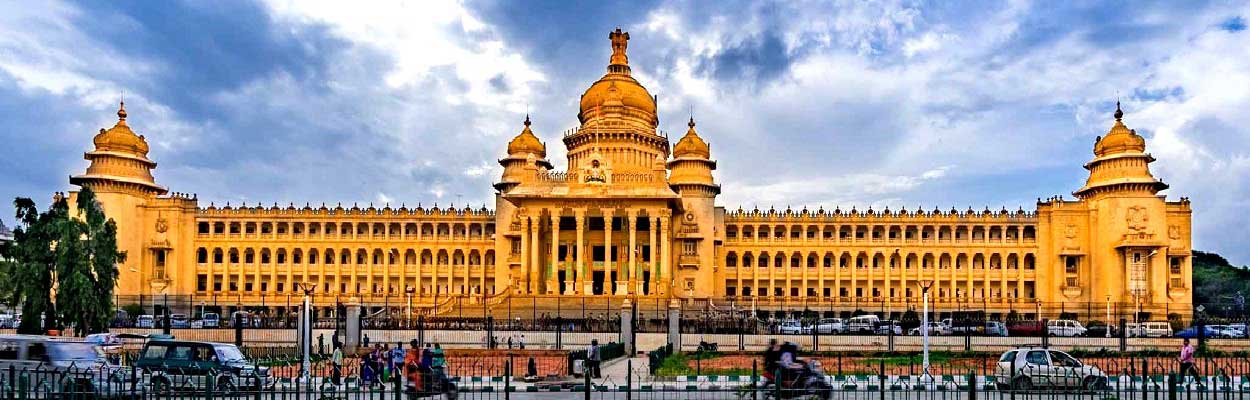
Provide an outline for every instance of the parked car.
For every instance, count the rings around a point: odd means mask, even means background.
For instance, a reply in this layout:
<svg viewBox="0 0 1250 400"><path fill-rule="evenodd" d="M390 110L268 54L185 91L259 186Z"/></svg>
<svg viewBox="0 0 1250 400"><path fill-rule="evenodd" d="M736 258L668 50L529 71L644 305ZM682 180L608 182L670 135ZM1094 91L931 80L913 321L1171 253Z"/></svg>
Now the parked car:
<svg viewBox="0 0 1250 400"><path fill-rule="evenodd" d="M876 315L862 315L860 316L852 317L846 321L846 331L849 333L864 333L871 334L876 332L877 328L881 321Z"/></svg>
<svg viewBox="0 0 1250 400"><path fill-rule="evenodd" d="M155 328L156 326L155 318L153 315L145 314L137 317L135 326L138 328Z"/></svg>
<svg viewBox="0 0 1250 400"><path fill-rule="evenodd" d="M1126 323L1126 330L1129 337L1168 337L1173 335L1171 324L1167 322L1142 322L1138 323Z"/></svg>
<svg viewBox="0 0 1250 400"><path fill-rule="evenodd" d="M1001 322L997 321L985 321L985 329L984 333L988 336L996 336L1005 337L1009 336L1009 331L1005 324Z"/></svg>
<svg viewBox="0 0 1250 400"><path fill-rule="evenodd" d="M133 366L150 375L149 382L152 390L159 393L166 393L174 389L206 389L210 388L216 392L233 393L243 390L255 390L271 386L275 382L267 367L260 367L247 360L235 345L209 342L169 340L154 340L148 342L143 348Z"/></svg>
<svg viewBox="0 0 1250 400"><path fill-rule="evenodd" d="M1245 323L1238 323L1229 325L1229 328L1234 330L1238 334L1237 338L1246 338L1247 336L1246 332L1247 326Z"/></svg>
<svg viewBox="0 0 1250 400"><path fill-rule="evenodd" d="M901 325L899 321L891 320L881 320L876 329L876 334L881 335L887 335L892 334L900 337L903 333Z"/></svg>
<svg viewBox="0 0 1250 400"><path fill-rule="evenodd" d="M1244 336L1244 332L1237 328L1231 325L1212 325L1213 329L1217 332L1219 338L1239 338Z"/></svg>
<svg viewBox="0 0 1250 400"><path fill-rule="evenodd" d="M783 320L777 327L777 333L784 334L800 334L804 333L802 325L798 321L794 320Z"/></svg>
<svg viewBox="0 0 1250 400"><path fill-rule="evenodd" d="M1104 372L1095 367L1083 364L1075 358L1061 351L1035 348L1009 350L1001 355L995 369L995 382L1000 390L1012 389L1025 391L1040 388L1082 388L1088 390L1101 390L1106 388L1108 379Z"/></svg>
<svg viewBox="0 0 1250 400"><path fill-rule="evenodd" d="M1091 322L1090 325L1086 326L1087 329L1085 335L1089 337L1102 337L1117 336L1117 329L1113 326L1109 326L1104 323L1098 322Z"/></svg>
<svg viewBox="0 0 1250 400"><path fill-rule="evenodd" d="M128 368L109 363L99 345L76 339L31 335L0 335L0 369L24 375L29 379L30 392L15 398L110 398L137 398L142 396L143 389ZM8 396L14 396L13 387L5 390Z"/></svg>
<svg viewBox="0 0 1250 400"><path fill-rule="evenodd" d="M929 322L928 333L931 336L950 335L950 328L939 322ZM913 336L919 336L923 334L922 327L916 327L908 331L908 335Z"/></svg>
<svg viewBox="0 0 1250 400"><path fill-rule="evenodd" d="M1085 336L1087 329L1077 321L1073 320L1052 320L1047 322L1046 330L1050 336L1065 337L1070 337Z"/></svg>
<svg viewBox="0 0 1250 400"><path fill-rule="evenodd" d="M1045 332L1046 328L1040 321L1026 320L1018 320L1014 321L1009 321L1007 325L1008 330L1016 337L1037 337L1042 336L1042 333Z"/></svg>
<svg viewBox="0 0 1250 400"><path fill-rule="evenodd" d="M820 320L817 324L815 329L818 334L838 334L846 332L846 327L841 318L826 318Z"/></svg>
<svg viewBox="0 0 1250 400"><path fill-rule="evenodd" d="M16 328L15 320L12 314L0 314L0 329L12 329Z"/></svg>
<svg viewBox="0 0 1250 400"><path fill-rule="evenodd" d="M185 314L170 314L169 321L171 328L177 328L182 329L190 327L190 322L188 318Z"/></svg>
<svg viewBox="0 0 1250 400"><path fill-rule="evenodd" d="M220 314L211 312L207 312L202 315L202 319L203 328L216 328L220 327Z"/></svg>
<svg viewBox="0 0 1250 400"><path fill-rule="evenodd" d="M1198 327L1194 326L1190 327L1175 333L1175 337L1182 338L1188 338L1195 339L1199 337ZM1207 338L1216 338L1220 333L1211 326L1207 325L1203 327L1203 336Z"/></svg>

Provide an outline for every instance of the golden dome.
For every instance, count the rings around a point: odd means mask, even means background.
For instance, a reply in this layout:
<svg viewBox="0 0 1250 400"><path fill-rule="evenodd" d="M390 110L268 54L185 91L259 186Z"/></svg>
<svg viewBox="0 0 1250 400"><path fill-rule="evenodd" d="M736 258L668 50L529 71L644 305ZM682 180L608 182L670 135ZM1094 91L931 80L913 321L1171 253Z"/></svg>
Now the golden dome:
<svg viewBox="0 0 1250 400"><path fill-rule="evenodd" d="M1123 112L1120 108L1119 102L1117 102L1117 107L1114 115L1116 120L1113 126L1105 137L1103 137L1096 142L1094 149L1095 156L1100 157L1110 154L1129 152L1145 153L1145 139L1126 127L1122 122Z"/></svg>
<svg viewBox="0 0 1250 400"><path fill-rule="evenodd" d="M546 157L545 146L533 133L530 128L531 122L527 113L524 123L524 129L514 139L509 142L508 149L509 156L524 156L530 153L535 154L536 158L543 159Z"/></svg>
<svg viewBox="0 0 1250 400"><path fill-rule="evenodd" d="M710 158L710 149L706 142L699 136L695 130L695 123L692 117L688 123L689 128L685 136L674 146L673 150L674 158Z"/></svg>
<svg viewBox="0 0 1250 400"><path fill-rule="evenodd" d="M93 141L97 151L112 151L129 153L145 157L150 149L143 136L137 135L130 129L126 122L127 114L124 108L124 102L122 102L117 113L119 119L115 126L107 130L101 129L99 134L94 137Z"/></svg>
<svg viewBox="0 0 1250 400"><path fill-rule="evenodd" d="M612 54L607 74L590 86L581 97L579 117L584 122L584 117L593 109L602 105L622 105L640 110L653 116L656 112L655 98L640 83L631 76L626 50L629 38L629 34L618 28L608 35L612 43Z"/></svg>

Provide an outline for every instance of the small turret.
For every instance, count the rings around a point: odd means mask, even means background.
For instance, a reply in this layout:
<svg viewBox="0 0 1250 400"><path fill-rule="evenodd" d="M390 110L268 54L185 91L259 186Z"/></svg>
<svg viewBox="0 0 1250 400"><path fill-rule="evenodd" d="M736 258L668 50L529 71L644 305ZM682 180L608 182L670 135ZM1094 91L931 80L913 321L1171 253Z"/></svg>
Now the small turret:
<svg viewBox="0 0 1250 400"><path fill-rule="evenodd" d="M1145 139L1123 123L1124 114L1118 101L1114 114L1115 122L1107 134L1097 139L1093 151L1096 157L1084 166L1091 173L1085 185L1073 193L1078 199L1088 199L1104 193L1133 193L1153 195L1160 191L1167 189L1168 185L1152 176L1148 164L1156 160L1146 150Z"/></svg>
<svg viewBox="0 0 1250 400"><path fill-rule="evenodd" d="M684 194L694 192L700 192L713 196L720 193L719 185L715 184L712 172L716 167L716 162L710 159L710 147L696 132L694 120L692 116L688 123L688 130L674 147L674 156L667 165L671 172L669 183L674 190Z"/></svg>
<svg viewBox="0 0 1250 400"><path fill-rule="evenodd" d="M523 123L523 129L515 138L510 141L507 149L508 156L498 161L504 168L501 179L494 186L499 192L507 192L525 180L525 174L533 172L527 172L527 167L532 163L535 168L551 170L552 166L546 159L546 153L545 146L532 131L530 118L527 114Z"/></svg>
<svg viewBox="0 0 1250 400"><path fill-rule="evenodd" d="M156 163L147 158L149 147L144 136L135 134L128 125L127 120L128 114L122 101L117 112L118 120L112 128L100 130L93 140L95 149L84 154L84 158L91 162L85 174L70 177L71 184L82 186L91 186L96 192L119 191L141 194L165 194L168 190L156 184L150 170L157 168Z"/></svg>

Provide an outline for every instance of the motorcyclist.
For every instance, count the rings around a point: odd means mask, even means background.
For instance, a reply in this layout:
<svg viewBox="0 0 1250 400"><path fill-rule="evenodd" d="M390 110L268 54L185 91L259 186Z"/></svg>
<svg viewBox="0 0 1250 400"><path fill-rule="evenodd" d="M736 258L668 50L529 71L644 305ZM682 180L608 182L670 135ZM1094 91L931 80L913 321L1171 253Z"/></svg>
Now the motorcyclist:
<svg viewBox="0 0 1250 400"><path fill-rule="evenodd" d="M762 375L769 381L775 381L776 378L774 373L777 369L777 363L781 354L781 346L775 338L769 340L768 346L764 353L764 361L763 365L764 369Z"/></svg>
<svg viewBox="0 0 1250 400"><path fill-rule="evenodd" d="M779 372L777 377L778 384L789 385L799 377L805 368L805 364L797 359L798 346L791 342L785 342L780 347L780 355L779 355L776 368Z"/></svg>

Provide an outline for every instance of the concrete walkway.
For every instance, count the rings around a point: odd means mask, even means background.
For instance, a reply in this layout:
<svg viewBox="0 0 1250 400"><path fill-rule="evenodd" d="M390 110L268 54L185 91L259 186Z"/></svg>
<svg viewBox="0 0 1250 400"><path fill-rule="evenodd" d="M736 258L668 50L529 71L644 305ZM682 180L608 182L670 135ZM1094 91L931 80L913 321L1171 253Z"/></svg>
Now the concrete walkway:
<svg viewBox="0 0 1250 400"><path fill-rule="evenodd" d="M601 372L602 378L595 380L597 384L601 381L619 385L624 385L628 376L629 368L633 368L633 380L638 380L649 375L649 359L646 357L640 357L628 358L623 357L608 361L601 368Z"/></svg>

